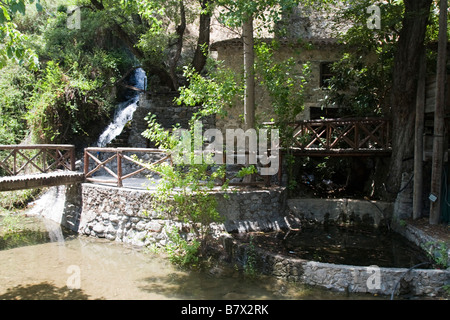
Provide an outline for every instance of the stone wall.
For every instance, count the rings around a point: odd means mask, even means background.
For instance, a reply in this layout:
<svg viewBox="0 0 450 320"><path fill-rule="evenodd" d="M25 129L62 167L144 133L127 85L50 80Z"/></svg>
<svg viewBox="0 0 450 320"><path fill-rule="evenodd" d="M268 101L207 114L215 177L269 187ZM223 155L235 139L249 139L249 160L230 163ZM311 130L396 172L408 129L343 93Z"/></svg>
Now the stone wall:
<svg viewBox="0 0 450 320"><path fill-rule="evenodd" d="M141 94L140 96L139 105L133 115L133 120L131 124L131 130L128 142L128 145L137 148L141 148L152 147L148 140L141 135L148 128L148 124L145 119L150 113L156 116L156 119L161 126L167 129L171 129L178 124L183 128L188 128L188 123L194 113L198 111L198 108L178 105L174 102L174 100L178 94L172 93L165 94ZM213 128L215 125L215 117L211 116L203 121L204 129Z"/></svg>
<svg viewBox="0 0 450 320"><path fill-rule="evenodd" d="M386 226L392 218L393 211L393 207L392 203L387 202L367 200L337 199L297 198L299 199L287 199L287 205L292 214L302 220L307 220L320 223L329 222L334 222L340 224L368 225L377 227L380 226Z"/></svg>
<svg viewBox="0 0 450 320"><path fill-rule="evenodd" d="M271 275L283 280L302 283L322 287L340 292L359 293L366 293L386 295L410 294L418 296L436 296L444 294L443 286L450 284L450 271L446 270L424 269L417 269L409 270L405 268L383 268L375 266L356 266L331 264L286 257L246 245L241 245L237 242L225 241L227 252L232 252L232 260L244 265L251 250L256 258L255 264L256 268L265 274Z"/></svg>
<svg viewBox="0 0 450 320"><path fill-rule="evenodd" d="M450 243L445 243L444 241L427 234L420 229L412 225L408 224L402 224L397 221L399 220L394 220L394 223L392 225L393 229L407 239L423 249L431 256L437 260L446 261L447 266L450 266Z"/></svg>
<svg viewBox="0 0 450 320"><path fill-rule="evenodd" d="M172 220L170 216L154 212L151 207L152 193L148 191L87 184L82 184L82 212L78 232L85 235L108 239L138 246L150 245L163 246L167 240L166 227L176 226L190 228L178 221ZM286 195L284 189L273 189L269 190L258 190L254 192L230 193L228 199L224 199L224 193L220 192L215 193L219 203L218 211L225 219L225 223L213 226L219 235L222 231L233 232L240 232L270 230L277 230L295 223L295 219L285 216L282 204Z"/></svg>
<svg viewBox="0 0 450 320"><path fill-rule="evenodd" d="M296 69L292 70L292 74L300 74L302 65L306 63L310 64L310 71L304 97L305 105L304 111L299 115L298 120L310 119L310 112L311 108L318 108L322 107L322 101L326 94L321 88L320 84L321 76L321 65L324 63L333 62L339 60L341 49L334 41L329 39L317 40L310 39L312 45L300 45L288 43L284 43L277 52L276 58L282 61L288 58L293 58L297 61L297 65ZM243 73L242 66L243 56L242 41L233 39L217 43L212 45L212 50L217 51L217 60L224 62L224 66L235 72L238 77ZM273 108L270 103L270 98L264 87L259 84L255 87L256 93L256 114L258 122L268 122L274 117ZM243 102L238 101L235 106L227 110L227 116L223 118L217 118L216 124L219 129L232 128L238 128L242 127ZM325 116L326 107L324 113Z"/></svg>
<svg viewBox="0 0 450 320"><path fill-rule="evenodd" d="M75 232L78 231L82 205L81 184L79 184L57 186L51 187L38 199L31 204L30 208L27 212L27 215L36 216L41 216Z"/></svg>

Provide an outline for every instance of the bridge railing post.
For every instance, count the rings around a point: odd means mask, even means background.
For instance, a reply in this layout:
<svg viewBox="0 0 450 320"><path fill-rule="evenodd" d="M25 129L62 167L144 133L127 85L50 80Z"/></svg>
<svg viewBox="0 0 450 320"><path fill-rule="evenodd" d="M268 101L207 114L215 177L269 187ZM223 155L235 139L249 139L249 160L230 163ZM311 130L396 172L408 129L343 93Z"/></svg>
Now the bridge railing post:
<svg viewBox="0 0 450 320"><path fill-rule="evenodd" d="M75 156L76 158L75 153L75 146L72 146L70 149L70 169L71 171L75 171L76 170L75 161L76 163Z"/></svg>
<svg viewBox="0 0 450 320"><path fill-rule="evenodd" d="M87 176L89 172L89 157L88 152L85 148L84 153L84 175Z"/></svg>
<svg viewBox="0 0 450 320"><path fill-rule="evenodd" d="M117 185L118 187L122 187L123 186L122 177L123 174L122 169L122 154L121 150L117 150L116 154L117 160Z"/></svg>

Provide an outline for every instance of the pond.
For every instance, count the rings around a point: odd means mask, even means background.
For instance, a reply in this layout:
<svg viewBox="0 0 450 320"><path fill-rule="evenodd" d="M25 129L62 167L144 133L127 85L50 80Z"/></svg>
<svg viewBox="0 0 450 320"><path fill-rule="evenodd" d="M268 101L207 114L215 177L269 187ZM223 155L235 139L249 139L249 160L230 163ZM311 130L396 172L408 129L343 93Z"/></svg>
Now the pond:
<svg viewBox="0 0 450 320"><path fill-rule="evenodd" d="M423 250L397 233L386 228L382 228L346 226L341 226L334 224L327 224L307 223L302 225L301 230L295 231L247 234L243 240L251 241L259 247L271 248L275 252L289 256L319 262L348 265L365 266L375 265L379 267L410 268L418 264L431 261ZM432 268L431 263L420 268Z"/></svg>
<svg viewBox="0 0 450 320"><path fill-rule="evenodd" d="M173 266L164 255L152 253L135 247L128 247L116 242L77 235L62 229L53 222L28 216L23 222L25 231L21 235L2 242L3 247L0 251L0 299L6 300L17 299L67 299L142 300L146 299L159 300L184 299L233 300L279 300L294 299L298 300L351 299L379 299L369 294L367 295L337 293L318 288L313 288L298 284L288 283L264 276L250 277L232 267L221 267L202 272L180 270Z"/></svg>

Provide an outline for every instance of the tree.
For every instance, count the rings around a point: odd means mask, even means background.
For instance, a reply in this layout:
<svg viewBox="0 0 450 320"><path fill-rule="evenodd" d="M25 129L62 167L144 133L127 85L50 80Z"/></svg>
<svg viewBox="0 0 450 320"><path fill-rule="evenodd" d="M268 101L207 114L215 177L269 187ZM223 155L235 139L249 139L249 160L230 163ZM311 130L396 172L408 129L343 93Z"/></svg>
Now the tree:
<svg viewBox="0 0 450 320"><path fill-rule="evenodd" d="M394 129L392 133L392 152L389 173L388 185L392 190L396 190L400 189L403 172L412 172L414 148L414 144L411 143L414 136L415 120L415 108L418 74L421 52L423 49L432 0L404 0L405 9L402 23L402 27L399 33L396 51L394 58L392 86L390 103L392 119L392 126Z"/></svg>
<svg viewBox="0 0 450 320"><path fill-rule="evenodd" d="M246 129L255 128L255 75L254 64L255 60L254 41L254 21L258 20L262 22L261 27L266 29L273 34L276 23L280 21L283 14L291 10L298 5L299 1L291 0L276 1L270 0L249 1L241 0L237 1L223 0L218 0L218 5L222 7L221 15L221 19L223 23L231 27L242 27L243 57L245 90L244 95L244 121Z"/></svg>
<svg viewBox="0 0 450 320"><path fill-rule="evenodd" d="M26 11L26 5L35 3L36 9L41 12L42 8L39 0L15 0L14 1L0 2L0 39L3 45L0 49L0 68L3 68L9 60L14 60L21 64L26 64L31 69L35 69L38 63L37 56L31 49L26 46L27 37L17 30L16 26L13 21L13 17L18 14L24 15Z"/></svg>
<svg viewBox="0 0 450 320"><path fill-rule="evenodd" d="M402 173L412 173L414 146L413 142L415 123L415 111L418 76L421 55L429 29L432 0L418 0L390 1L380 3L381 13L381 28L370 29L364 20L367 19L366 9L374 2L365 0L349 0L344 2L323 0L312 0L311 3L318 5L343 5L343 9L339 15L345 19L346 23L352 23L352 27L346 33L344 39L350 46L351 50L367 47L366 54L375 54L378 58L376 65L379 69L383 78L389 76L384 86L390 91L381 101L377 95L377 103L385 104L381 109L392 118L392 151L386 183L386 191L383 196L388 200L394 200L397 195L396 191L401 189ZM369 70L365 64L360 70ZM368 89L361 92L367 97Z"/></svg>
<svg viewBox="0 0 450 320"><path fill-rule="evenodd" d="M448 2L441 0L440 7L439 30L438 56L437 59L437 74L436 83L437 83L435 104L434 127L433 159L431 192L437 195L438 200L431 203L429 223L431 224L438 224L440 221L442 191L442 175L445 141L444 137L445 133L445 92L447 68L447 46L448 42L447 37L447 16Z"/></svg>
<svg viewBox="0 0 450 320"><path fill-rule="evenodd" d="M166 1L158 0L146 1L90 0L92 7L96 10L109 11L116 14L111 14L111 20L115 34L120 38L138 60L142 62L148 75L156 77L161 85L177 91L180 82L178 69L184 46L184 40L187 23L187 17L194 13L189 11L185 0L176 0ZM196 48L194 52L191 64L197 72L201 73L206 63L206 53L210 40L210 29L212 10L212 0L199 0L199 34ZM174 32L171 35L167 27L172 20L176 25ZM119 7L123 12L117 14Z"/></svg>

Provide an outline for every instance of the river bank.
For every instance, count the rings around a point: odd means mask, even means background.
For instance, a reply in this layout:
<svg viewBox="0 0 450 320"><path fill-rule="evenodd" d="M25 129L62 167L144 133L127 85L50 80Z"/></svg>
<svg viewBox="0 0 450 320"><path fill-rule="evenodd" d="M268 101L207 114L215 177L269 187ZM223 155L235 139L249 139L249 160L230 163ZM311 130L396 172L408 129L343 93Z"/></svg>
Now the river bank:
<svg viewBox="0 0 450 320"><path fill-rule="evenodd" d="M126 245L104 239L82 236L58 229L57 224L35 217L26 217L23 221L23 226L27 229L47 234L45 241L32 244L26 241L24 246L0 250L0 300L51 300L55 299L84 300L170 300L174 299L241 300L283 300L380 299L371 295L346 295L299 284L285 282L266 276L250 277L231 267L213 268L207 271L191 271L181 270L172 265L164 255L150 252L138 247ZM50 234L60 234L64 237L57 236L50 238Z"/></svg>

